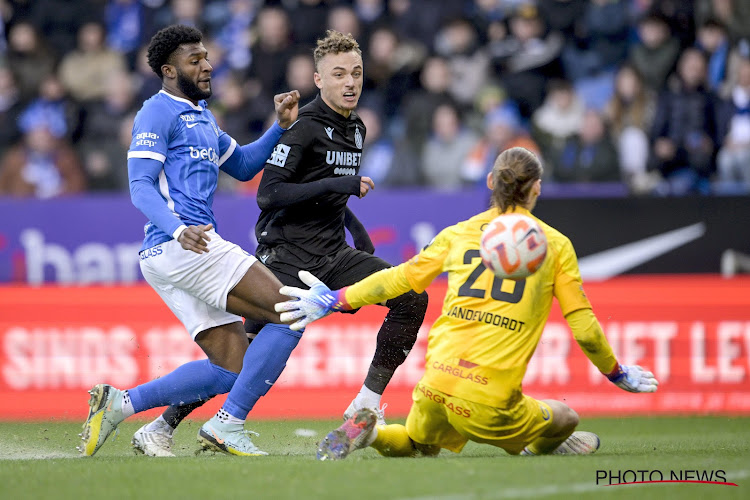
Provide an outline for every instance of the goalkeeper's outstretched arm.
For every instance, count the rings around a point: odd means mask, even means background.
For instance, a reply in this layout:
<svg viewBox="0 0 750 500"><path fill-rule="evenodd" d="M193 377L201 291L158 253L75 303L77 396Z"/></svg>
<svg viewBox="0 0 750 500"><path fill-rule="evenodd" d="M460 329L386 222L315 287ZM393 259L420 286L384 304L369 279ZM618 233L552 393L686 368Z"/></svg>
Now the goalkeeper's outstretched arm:
<svg viewBox="0 0 750 500"><path fill-rule="evenodd" d="M608 342L596 317L591 309L587 308L570 312L565 318L578 344L589 359L609 380L622 389L631 392L655 392L658 384L652 373L636 365L630 366L620 364L617 360L611 347Z"/></svg>

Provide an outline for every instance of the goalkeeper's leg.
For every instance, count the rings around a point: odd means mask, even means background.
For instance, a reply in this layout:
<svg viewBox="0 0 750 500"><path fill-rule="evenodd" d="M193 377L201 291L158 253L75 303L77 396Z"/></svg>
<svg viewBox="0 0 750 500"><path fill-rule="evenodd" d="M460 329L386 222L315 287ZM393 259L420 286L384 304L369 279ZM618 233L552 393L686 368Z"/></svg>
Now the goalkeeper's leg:
<svg viewBox="0 0 750 500"><path fill-rule="evenodd" d="M600 440L596 434L582 431L574 432L579 422L579 417L575 411L563 403L555 400L542 400L552 410L552 419L550 424L540 436L527 445L520 454L524 455L559 454L590 454L596 452L600 444Z"/></svg>

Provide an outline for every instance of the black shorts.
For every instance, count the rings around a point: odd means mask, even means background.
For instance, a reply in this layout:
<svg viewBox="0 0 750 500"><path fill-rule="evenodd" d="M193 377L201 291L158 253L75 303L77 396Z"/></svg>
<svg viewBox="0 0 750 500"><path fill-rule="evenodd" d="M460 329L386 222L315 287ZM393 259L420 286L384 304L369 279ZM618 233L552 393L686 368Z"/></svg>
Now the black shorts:
<svg viewBox="0 0 750 500"><path fill-rule="evenodd" d="M298 270L307 270L333 290L339 289L353 284L383 269L392 267L392 265L380 258L362 251L346 246L337 251L325 256L316 256L295 252L293 248L283 246L267 247L260 244L256 251L256 257L285 285L303 288L308 288L298 277Z"/></svg>

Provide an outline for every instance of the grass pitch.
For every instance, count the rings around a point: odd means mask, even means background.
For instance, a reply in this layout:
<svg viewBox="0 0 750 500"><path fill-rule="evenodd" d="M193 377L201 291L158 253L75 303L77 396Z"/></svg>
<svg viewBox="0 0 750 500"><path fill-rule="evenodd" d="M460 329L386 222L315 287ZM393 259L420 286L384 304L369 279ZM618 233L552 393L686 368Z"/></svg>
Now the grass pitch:
<svg viewBox="0 0 750 500"><path fill-rule="evenodd" d="M465 500L515 498L620 498L657 499L750 498L750 418L691 417L665 418L586 419L579 428L599 433L603 446L594 456L512 457L492 447L469 443L460 456L446 451L434 459L381 458L373 449L359 451L340 463L315 461L316 442L340 422L328 421L257 421L246 426L261 433L253 441L272 456L243 458L194 452L199 448L194 438L202 421L186 421L176 435L176 459L156 459L133 455L129 439L142 422L135 421L122 424L118 438L109 440L94 458L79 458L75 450L81 428L79 423L0 423L0 498L11 500L31 498L246 499L332 499ZM704 484L635 484L607 487L596 484L597 470L617 471L659 470L667 477L672 470L725 471L726 480L740 486Z"/></svg>

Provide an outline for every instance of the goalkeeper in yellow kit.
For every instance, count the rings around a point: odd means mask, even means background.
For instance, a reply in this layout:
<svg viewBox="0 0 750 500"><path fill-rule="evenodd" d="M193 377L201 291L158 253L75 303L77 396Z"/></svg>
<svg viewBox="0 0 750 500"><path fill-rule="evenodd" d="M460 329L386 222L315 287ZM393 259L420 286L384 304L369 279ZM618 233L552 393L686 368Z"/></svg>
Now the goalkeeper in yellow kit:
<svg viewBox="0 0 750 500"><path fill-rule="evenodd" d="M538 219L548 241L548 256L539 271L524 280L501 280L484 268L479 253L480 236L486 224L502 213L519 213L530 216L541 190L542 167L536 156L524 148L513 148L500 153L486 182L492 193L492 208L440 232L429 246L404 264L378 272L349 287L334 292L304 270L299 275L311 290L285 287L280 291L294 299L277 305L282 321L293 322L292 329L298 329L334 311L353 309L381 302L410 290L421 292L441 273L448 271L448 286L441 314L429 333L424 375L413 391L413 403L405 425L376 426L376 414L363 409L325 437L319 446L318 459L342 459L354 450L370 445L386 456L436 455L442 447L459 453L468 440L497 446L512 454L585 454L597 451L600 438L591 432L574 432L579 420L575 411L558 400L537 400L522 393L522 379L541 336L555 296L579 346L598 369L620 388L632 392L654 392L658 386L653 374L637 366L619 365L585 294L573 246L566 236Z"/></svg>

